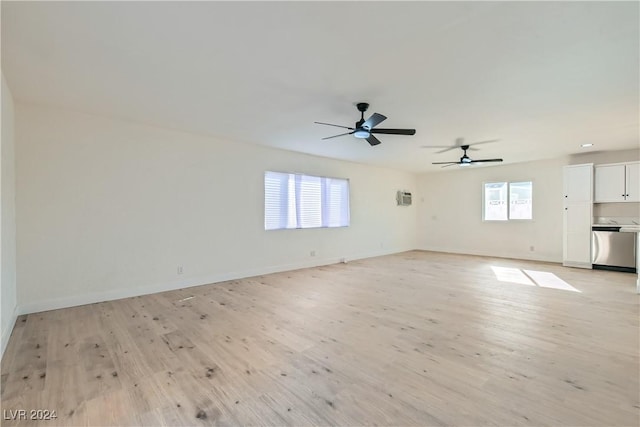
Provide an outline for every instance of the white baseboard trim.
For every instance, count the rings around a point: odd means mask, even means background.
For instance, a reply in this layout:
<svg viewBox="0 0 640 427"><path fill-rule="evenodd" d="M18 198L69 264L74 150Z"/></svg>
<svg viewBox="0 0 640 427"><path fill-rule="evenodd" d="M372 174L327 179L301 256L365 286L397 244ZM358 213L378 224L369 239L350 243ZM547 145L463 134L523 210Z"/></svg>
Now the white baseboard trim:
<svg viewBox="0 0 640 427"><path fill-rule="evenodd" d="M421 247L419 250L437 252L466 255L482 256L487 257L511 259L557 263L561 263L562 259L557 259L551 256L537 254L533 254L505 253L503 254L489 253L482 251L476 251L472 250L468 251L464 250L460 250L453 248L431 247Z"/></svg>
<svg viewBox="0 0 640 427"><path fill-rule="evenodd" d="M344 258L347 262L355 260L387 255L409 251L413 249L397 249L395 250L384 250L363 254L309 260L293 263L235 272L217 274L206 276L189 278L146 286L101 292L97 292L38 301L22 304L17 307L17 314L21 315L96 303L180 289L245 278L281 272L340 263Z"/></svg>
<svg viewBox="0 0 640 427"><path fill-rule="evenodd" d="M2 358L13 330L17 319L18 313L18 307L16 306L13 311L10 321L1 332L0 351L0 359Z"/></svg>

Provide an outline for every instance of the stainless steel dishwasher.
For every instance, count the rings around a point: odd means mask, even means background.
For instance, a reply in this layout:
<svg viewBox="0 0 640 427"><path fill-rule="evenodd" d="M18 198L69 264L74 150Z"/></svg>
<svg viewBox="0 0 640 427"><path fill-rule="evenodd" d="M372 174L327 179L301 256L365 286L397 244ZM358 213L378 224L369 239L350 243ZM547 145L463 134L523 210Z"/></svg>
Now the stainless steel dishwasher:
<svg viewBox="0 0 640 427"><path fill-rule="evenodd" d="M601 269L630 272L636 273L636 239L635 233L624 233L620 232L620 226L592 226L592 263L594 269Z"/></svg>

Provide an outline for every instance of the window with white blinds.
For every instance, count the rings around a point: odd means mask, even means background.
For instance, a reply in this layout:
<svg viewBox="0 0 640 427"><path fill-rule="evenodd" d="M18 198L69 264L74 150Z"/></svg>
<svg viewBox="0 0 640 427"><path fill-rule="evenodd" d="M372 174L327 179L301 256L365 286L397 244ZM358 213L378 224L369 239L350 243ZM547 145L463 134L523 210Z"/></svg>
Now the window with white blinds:
<svg viewBox="0 0 640 427"><path fill-rule="evenodd" d="M532 220L532 200L533 190L532 181L525 181L523 182L504 182L484 183L484 190L483 221Z"/></svg>
<svg viewBox="0 0 640 427"><path fill-rule="evenodd" d="M348 227L350 222L349 197L349 181L345 179L266 171L264 180L265 192L265 230L328 227Z"/></svg>

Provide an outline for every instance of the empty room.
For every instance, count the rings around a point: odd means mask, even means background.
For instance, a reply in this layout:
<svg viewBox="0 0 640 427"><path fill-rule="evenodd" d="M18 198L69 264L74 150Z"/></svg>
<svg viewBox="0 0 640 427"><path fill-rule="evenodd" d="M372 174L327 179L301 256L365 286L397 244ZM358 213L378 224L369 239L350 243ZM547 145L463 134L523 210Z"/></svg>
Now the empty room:
<svg viewBox="0 0 640 427"><path fill-rule="evenodd" d="M198 426L205 425L328 426L640 426L640 25L640 3L636 2L52 2L1 1L2 86L0 196L1 426Z"/></svg>

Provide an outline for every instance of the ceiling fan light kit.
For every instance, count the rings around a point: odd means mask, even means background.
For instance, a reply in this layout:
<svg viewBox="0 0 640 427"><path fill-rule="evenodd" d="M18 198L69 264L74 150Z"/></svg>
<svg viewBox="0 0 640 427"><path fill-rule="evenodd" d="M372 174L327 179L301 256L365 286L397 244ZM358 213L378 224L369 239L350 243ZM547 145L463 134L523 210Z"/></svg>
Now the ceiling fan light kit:
<svg viewBox="0 0 640 427"><path fill-rule="evenodd" d="M356 138L364 139L369 137L371 135L369 131L362 129L360 129L353 132L353 133Z"/></svg>
<svg viewBox="0 0 640 427"><path fill-rule="evenodd" d="M413 129L388 129L374 128L388 117L378 113L375 113L365 121L364 116L364 112L368 110L369 104L364 102L359 102L356 106L361 113L361 118L355 123L355 127L344 126L321 122L313 122L317 124L332 126L350 130L351 131L323 138L321 140L325 140L347 135L352 135L357 138L362 139L366 139L371 146L379 145L382 142L372 134L409 135L414 135L416 131Z"/></svg>

